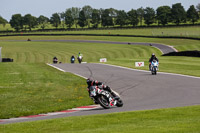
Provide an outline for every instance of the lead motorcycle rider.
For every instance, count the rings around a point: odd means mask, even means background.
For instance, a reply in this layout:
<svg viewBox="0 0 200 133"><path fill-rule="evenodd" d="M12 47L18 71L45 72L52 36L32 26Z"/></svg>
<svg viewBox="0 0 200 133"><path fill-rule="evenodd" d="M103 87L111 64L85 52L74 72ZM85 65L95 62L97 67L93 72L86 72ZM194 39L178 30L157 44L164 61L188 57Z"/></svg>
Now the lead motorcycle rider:
<svg viewBox="0 0 200 133"><path fill-rule="evenodd" d="M105 90L111 93L112 96L116 99L120 98L113 92L112 91L109 86L105 85L101 82L99 82L96 80L92 80L88 78L86 81L88 85L87 90L88 88L89 96L90 98L90 93L89 88L92 86L96 86L101 89ZM91 99L93 100L92 97Z"/></svg>
<svg viewBox="0 0 200 133"><path fill-rule="evenodd" d="M152 53L152 55L150 59L149 60L149 70L151 70L151 63L153 60L157 60L155 61L159 62L158 58L156 57L154 53Z"/></svg>

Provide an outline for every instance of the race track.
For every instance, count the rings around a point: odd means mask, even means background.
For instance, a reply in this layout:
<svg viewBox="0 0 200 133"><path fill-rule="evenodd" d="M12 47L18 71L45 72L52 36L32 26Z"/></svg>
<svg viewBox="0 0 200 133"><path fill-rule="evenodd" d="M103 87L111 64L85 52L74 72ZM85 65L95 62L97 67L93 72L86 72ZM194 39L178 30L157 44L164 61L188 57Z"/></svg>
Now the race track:
<svg viewBox="0 0 200 133"><path fill-rule="evenodd" d="M200 104L200 88L199 86L200 78L192 77L188 76L184 76L173 74L162 73L158 73L158 75L153 75L148 71L143 71L125 68L110 65L102 64L93 64L87 63L89 64L59 64L53 65L67 72L74 73L86 77L90 77L97 80L102 81L116 91L121 95L124 102L124 107L104 111L107 112L112 112L125 111L150 109L163 108L176 107L192 105Z"/></svg>

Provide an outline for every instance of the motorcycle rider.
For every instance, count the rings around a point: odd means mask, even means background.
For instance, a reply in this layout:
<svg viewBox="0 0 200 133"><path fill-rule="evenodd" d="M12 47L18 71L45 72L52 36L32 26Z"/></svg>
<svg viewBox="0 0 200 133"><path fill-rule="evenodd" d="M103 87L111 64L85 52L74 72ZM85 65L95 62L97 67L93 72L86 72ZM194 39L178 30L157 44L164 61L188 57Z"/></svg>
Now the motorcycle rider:
<svg viewBox="0 0 200 133"><path fill-rule="evenodd" d="M71 58L71 63L74 63L75 62L75 58L73 54Z"/></svg>
<svg viewBox="0 0 200 133"><path fill-rule="evenodd" d="M111 93L112 96L116 99L119 97L113 92L112 91L109 86L105 85L101 82L99 82L96 80L91 80L89 77L86 81L88 85L87 89L88 88L89 95L90 97L90 93L89 88L92 86L96 86L101 89L105 90Z"/></svg>
<svg viewBox="0 0 200 133"><path fill-rule="evenodd" d="M80 64L81 62L78 60L80 59L84 58L83 57L83 55L79 52L78 56L77 57L78 61L79 61Z"/></svg>
<svg viewBox="0 0 200 133"><path fill-rule="evenodd" d="M58 60L56 56L53 58L53 63L56 64L57 64Z"/></svg>
<svg viewBox="0 0 200 133"><path fill-rule="evenodd" d="M159 62L158 58L156 57L154 53L152 53L152 55L150 59L149 60L149 70L151 70L151 63L153 60L157 60L155 61Z"/></svg>

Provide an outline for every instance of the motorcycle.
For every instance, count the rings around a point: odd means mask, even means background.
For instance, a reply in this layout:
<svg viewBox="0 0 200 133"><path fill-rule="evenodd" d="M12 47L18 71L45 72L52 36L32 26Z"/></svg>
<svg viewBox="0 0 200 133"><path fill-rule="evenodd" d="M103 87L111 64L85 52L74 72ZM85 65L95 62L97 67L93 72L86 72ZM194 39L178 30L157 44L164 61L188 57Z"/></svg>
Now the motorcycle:
<svg viewBox="0 0 200 133"><path fill-rule="evenodd" d="M53 63L56 64L57 64L58 60L58 59L54 57L53 59Z"/></svg>
<svg viewBox="0 0 200 133"><path fill-rule="evenodd" d="M79 63L80 65L82 61L82 56L80 56L77 58Z"/></svg>
<svg viewBox="0 0 200 133"><path fill-rule="evenodd" d="M71 58L71 63L73 64L75 62L75 58Z"/></svg>
<svg viewBox="0 0 200 133"><path fill-rule="evenodd" d="M159 65L158 61L154 60L151 62L151 71L152 75L156 75L158 70L158 65Z"/></svg>
<svg viewBox="0 0 200 133"><path fill-rule="evenodd" d="M100 87L95 86L91 86L89 89L90 93L90 97L94 100L95 103L100 104L103 108L108 109L114 106L121 107L123 106L123 102L120 98L119 94L115 92L114 91L112 92L116 94L115 95L119 96L116 98L112 95L111 94L111 93L105 90L98 88Z"/></svg>

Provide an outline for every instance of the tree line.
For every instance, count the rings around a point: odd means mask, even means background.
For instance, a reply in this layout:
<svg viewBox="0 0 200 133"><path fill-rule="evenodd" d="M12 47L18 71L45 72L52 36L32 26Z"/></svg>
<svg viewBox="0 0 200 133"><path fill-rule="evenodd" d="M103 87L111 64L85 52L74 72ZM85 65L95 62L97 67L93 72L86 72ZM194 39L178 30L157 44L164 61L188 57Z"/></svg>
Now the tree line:
<svg viewBox="0 0 200 133"><path fill-rule="evenodd" d="M64 29L66 26L70 29L74 24L76 28L79 26L81 27L96 28L100 25L103 27L118 26L122 27L125 26L132 26L134 27L138 25L142 26L144 22L148 26L152 25L152 24L156 23L164 26L170 23L173 23L177 25L181 23L191 22L193 24L199 20L200 12L200 2L197 6L191 5L187 11L184 8L181 3L177 3L172 5L172 7L168 6L160 6L155 10L150 7L143 8L143 7L136 9L132 9L127 12L123 10L119 10L111 8L107 9L93 9L91 6L87 5L81 8L76 7L68 8L65 12L59 13L54 13L50 18L40 15L38 18L29 14L23 16L20 14L16 14L12 15L10 22L11 27L18 31L23 30L27 30L27 29L31 31L31 29L39 26L41 29L45 29L49 23L53 25L56 29L61 25ZM4 24L9 23L0 16L0 24Z"/></svg>

